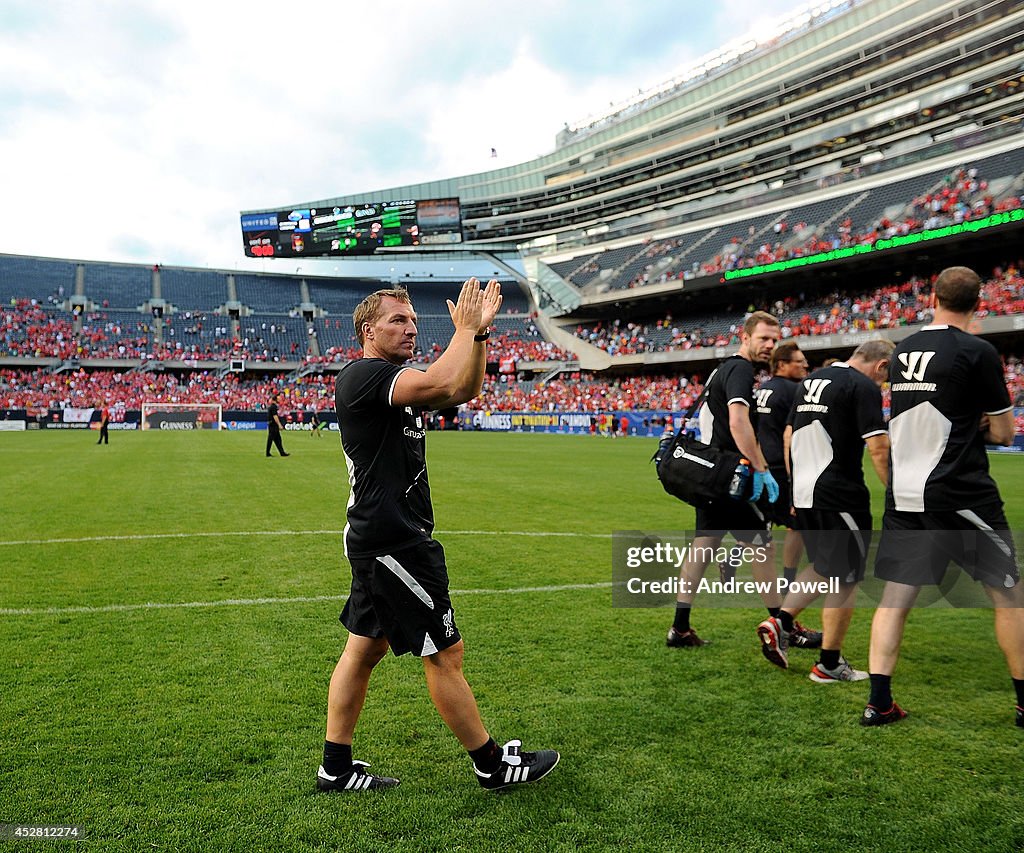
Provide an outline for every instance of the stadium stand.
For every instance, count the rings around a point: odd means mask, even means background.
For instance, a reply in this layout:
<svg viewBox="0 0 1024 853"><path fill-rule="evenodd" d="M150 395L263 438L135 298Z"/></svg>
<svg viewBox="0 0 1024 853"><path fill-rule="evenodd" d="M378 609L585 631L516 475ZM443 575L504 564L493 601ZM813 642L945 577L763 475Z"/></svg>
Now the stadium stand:
<svg viewBox="0 0 1024 853"><path fill-rule="evenodd" d="M169 267L160 270L161 296L166 302L192 312L211 312L222 306L228 299L225 276L215 271L209 270L181 269Z"/></svg>
<svg viewBox="0 0 1024 853"><path fill-rule="evenodd" d="M60 305L75 292L76 265L73 261L24 257L13 255L0 255L0 303L6 306L23 299Z"/></svg>
<svg viewBox="0 0 1024 853"><path fill-rule="evenodd" d="M235 276L235 282L238 300L254 312L263 314L288 313L301 303L300 280L287 276L267 277L263 276L239 274Z"/></svg>
<svg viewBox="0 0 1024 853"><path fill-rule="evenodd" d="M108 310L97 312L88 312L83 317L81 331L78 336L81 348L80 357L123 358L141 358L150 353L152 348L151 329L146 317L137 312Z"/></svg>
<svg viewBox="0 0 1024 853"><path fill-rule="evenodd" d="M766 310L779 318L784 338L886 329L927 322L930 317L929 301L932 281L916 278L901 284L881 287L869 292L834 292L823 298L803 299L788 297L771 304L752 304L748 310ZM573 332L582 340L614 355L726 346L737 343L742 317L734 313L727 315L714 314L691 316L681 320L668 315L649 322L636 322L617 318L609 323L599 322L588 328L577 326ZM978 317L1018 314L1024 310L1024 281L1021 263L996 269L984 285Z"/></svg>
<svg viewBox="0 0 1024 853"><path fill-rule="evenodd" d="M137 265L89 263L84 266L84 276L85 294L99 307L121 309L137 309L152 297L152 268Z"/></svg>
<svg viewBox="0 0 1024 853"><path fill-rule="evenodd" d="M383 286L380 281L365 280L347 281L329 281L311 280L308 285L312 302L331 317L342 317L350 319L355 308L366 294Z"/></svg>
<svg viewBox="0 0 1024 853"><path fill-rule="evenodd" d="M1024 152L1014 150L950 171L936 171L832 199L794 206L791 210L737 221L724 228L709 229L652 243L638 243L610 251L599 259L600 292L640 287L644 285L751 266L869 241L896 234L906 234L982 217L998 210L1021 206L1021 181L1024 176ZM618 260L631 255L629 262L617 267ZM999 176L991 182L978 175Z"/></svg>
<svg viewBox="0 0 1024 853"><path fill-rule="evenodd" d="M0 331L3 335L4 354L12 356L68 358L75 354L77 346L71 314L34 305L28 299L14 300L12 305L4 307L0 320Z"/></svg>
<svg viewBox="0 0 1024 853"><path fill-rule="evenodd" d="M307 351L309 343L308 324L300 318L275 315L257 315L253 314L241 319L239 332L242 351L249 357L264 360L299 360Z"/></svg>
<svg viewBox="0 0 1024 853"><path fill-rule="evenodd" d="M529 296L516 282L502 281L505 300L486 352L492 375L477 406L497 411L677 409L687 404L721 348L733 346L745 312L760 307L779 316L785 335L805 338L815 360L847 351L853 337L927 322L931 279L943 266L964 262L988 277L978 323L1003 352L1015 398L1024 399L1022 331L999 317L1024 314L1020 252L1024 198L1024 68L1024 5L1006 0L850 0L817 5L771 43L734 49L597 119L562 130L553 153L514 167L376 192L379 198L459 198L464 220L463 249L485 251L480 268L490 270L490 254L527 269ZM243 273L0 255L0 391L10 403L67 405L103 394L137 402L143 396L260 407L271 389L287 395L289 406L329 405L331 372L360 354L350 322L353 308L368 291L393 285L394 274L376 279ZM418 362L434 359L451 335L445 299L456 296L460 282L405 278L419 316ZM935 238L917 246L739 278L725 275L927 231ZM934 235L940 227L987 221L997 212L1008 215L983 231ZM168 369L158 375L124 369L125 357L142 371L157 361ZM243 374L225 373L228 358L252 361ZM169 306L160 319L145 308L155 298ZM369 196L351 196L320 204L359 203Z"/></svg>
<svg viewBox="0 0 1024 853"><path fill-rule="evenodd" d="M225 316L209 315L203 312L184 311L164 318L163 341L154 347L154 358L160 360L221 360L235 352L235 342L230 333L229 321Z"/></svg>

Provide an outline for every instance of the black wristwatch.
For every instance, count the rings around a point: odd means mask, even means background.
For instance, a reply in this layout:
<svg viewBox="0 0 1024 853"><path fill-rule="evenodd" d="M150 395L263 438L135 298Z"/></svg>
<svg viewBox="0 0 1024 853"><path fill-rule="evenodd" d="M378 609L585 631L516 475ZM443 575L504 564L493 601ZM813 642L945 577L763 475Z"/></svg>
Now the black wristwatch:
<svg viewBox="0 0 1024 853"><path fill-rule="evenodd" d="M483 342L488 340L490 336L490 332L489 330L483 334L479 334L474 336L474 342Z"/></svg>

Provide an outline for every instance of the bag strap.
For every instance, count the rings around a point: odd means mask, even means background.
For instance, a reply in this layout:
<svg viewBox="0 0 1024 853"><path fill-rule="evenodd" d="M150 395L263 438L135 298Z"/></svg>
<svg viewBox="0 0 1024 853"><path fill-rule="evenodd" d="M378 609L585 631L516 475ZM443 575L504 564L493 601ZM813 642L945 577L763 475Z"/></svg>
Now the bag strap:
<svg viewBox="0 0 1024 853"><path fill-rule="evenodd" d="M709 385L711 383L706 383L697 399L686 414L683 420L683 428L692 419L699 410L701 405L707 396Z"/></svg>
<svg viewBox="0 0 1024 853"><path fill-rule="evenodd" d="M723 360L709 378L705 384L703 390L689 410L683 420L682 425L676 434L680 433L699 410L701 405L706 398L712 380L717 373L722 364L731 359L738 357L738 353Z"/></svg>

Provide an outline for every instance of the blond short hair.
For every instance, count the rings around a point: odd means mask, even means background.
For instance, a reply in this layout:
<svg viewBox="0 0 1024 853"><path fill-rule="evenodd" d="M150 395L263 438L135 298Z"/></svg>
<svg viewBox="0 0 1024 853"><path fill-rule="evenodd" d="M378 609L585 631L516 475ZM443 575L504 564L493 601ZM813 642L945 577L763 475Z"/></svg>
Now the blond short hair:
<svg viewBox="0 0 1024 853"><path fill-rule="evenodd" d="M752 335L757 325L763 323L771 326L780 327L780 321L774 316L764 311L755 311L748 316L744 322L743 331L748 335Z"/></svg>
<svg viewBox="0 0 1024 853"><path fill-rule="evenodd" d="M373 323L382 315L381 306L384 299L389 298L411 305L411 301L408 291L404 288L399 287L395 288L379 290L369 295L361 301L352 314L356 337L361 347L364 345L364 336L362 327L366 323Z"/></svg>

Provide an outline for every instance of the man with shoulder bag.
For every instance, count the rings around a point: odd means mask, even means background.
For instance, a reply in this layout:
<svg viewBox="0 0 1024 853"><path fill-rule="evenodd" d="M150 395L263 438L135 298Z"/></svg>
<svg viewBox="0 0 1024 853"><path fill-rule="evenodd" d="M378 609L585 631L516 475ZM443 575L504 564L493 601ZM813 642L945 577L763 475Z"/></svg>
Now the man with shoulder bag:
<svg viewBox="0 0 1024 853"><path fill-rule="evenodd" d="M702 400L697 408L702 443L712 449L705 451L677 435L671 452L695 456L704 453L721 478L736 488L722 490L717 477L708 489L708 498L678 496L696 507L696 530L689 557L681 570L675 617L665 643L671 647L698 647L706 644L690 625L691 606L698 585L726 533L731 532L739 545L750 548L755 557L750 563L755 581L769 584L761 594L770 616L777 616L781 600L776 588L771 523L757 504L764 494L771 503L779 498L779 487L771 473L757 440L757 416L754 393L756 367L766 365L780 336L780 324L771 314L759 311L751 314L744 323L739 353L724 360L707 380ZM751 487L749 493L742 489L745 463L749 468ZM662 470L663 461L659 466L659 474L667 490L671 491Z"/></svg>

